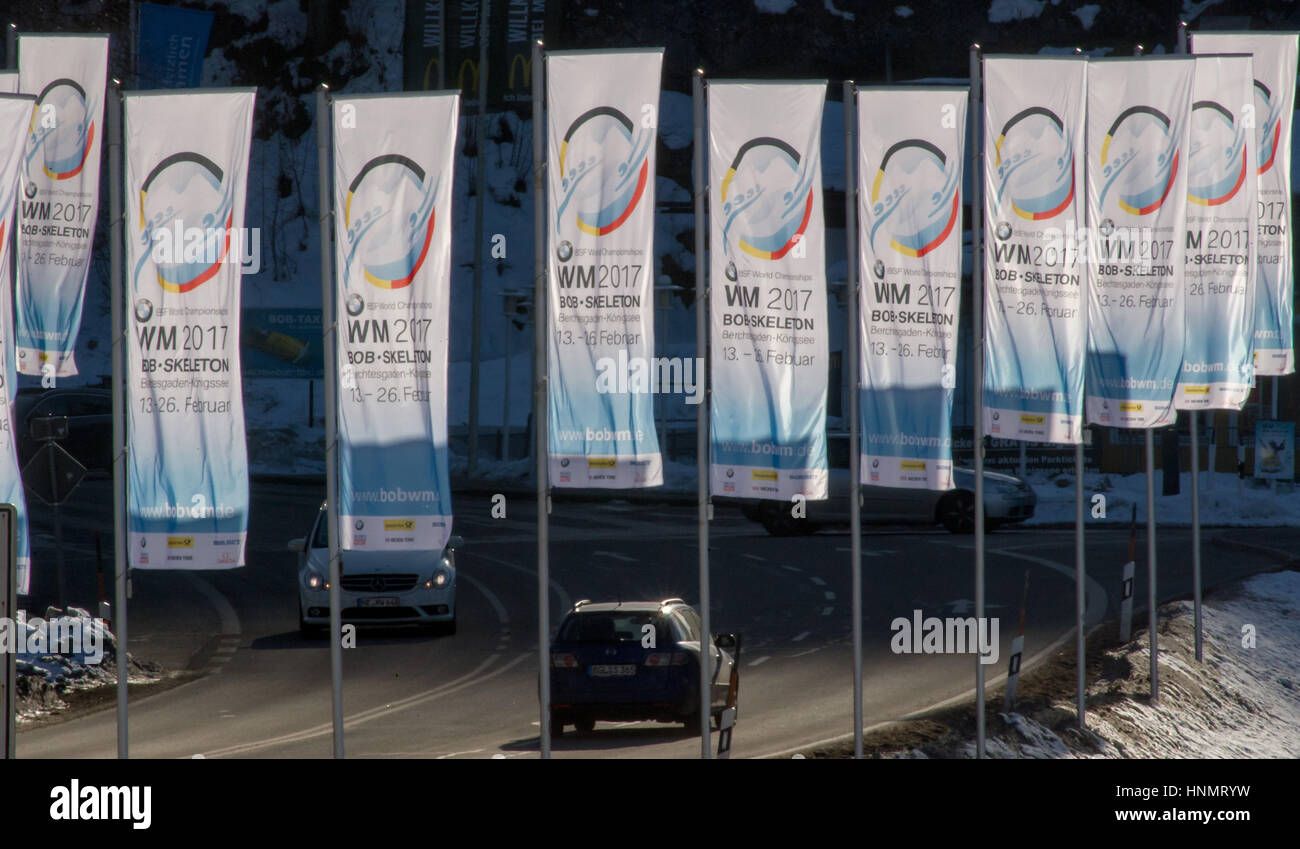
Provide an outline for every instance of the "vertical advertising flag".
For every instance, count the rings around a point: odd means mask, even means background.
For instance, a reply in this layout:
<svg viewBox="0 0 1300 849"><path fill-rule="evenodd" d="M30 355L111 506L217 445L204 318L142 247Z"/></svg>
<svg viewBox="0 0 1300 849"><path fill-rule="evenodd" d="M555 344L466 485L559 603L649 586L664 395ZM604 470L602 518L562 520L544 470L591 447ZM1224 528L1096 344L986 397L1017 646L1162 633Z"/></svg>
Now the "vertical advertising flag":
<svg viewBox="0 0 1300 849"><path fill-rule="evenodd" d="M151 3L138 3L139 24L137 67L137 87L141 89L198 87L201 83L203 63L211 28L215 15L211 11L159 5Z"/></svg>
<svg viewBox="0 0 1300 849"><path fill-rule="evenodd" d="M248 516L249 490L240 359L240 284L246 191L255 89L129 94L124 96L128 383L127 387L129 563L134 568L223 569L243 566Z"/></svg>
<svg viewBox="0 0 1300 849"><path fill-rule="evenodd" d="M37 96L27 137L19 220L21 229L15 294L18 371L24 375L50 375L58 377L77 375L74 355L97 217L109 40L107 35L73 36L20 35L18 39L20 91Z"/></svg>
<svg viewBox="0 0 1300 849"><path fill-rule="evenodd" d="M14 344L13 294L17 247L9 251L4 263L0 265L0 332L7 347L3 374L10 403L16 398L17 386L16 352ZM17 94L19 79L18 71L0 71L0 94ZM31 115L30 111L22 118L22 146L25 147ZM11 220L3 237L12 241L16 238L17 220ZM0 124L0 133L8 133L8 127ZM9 200L9 205L14 205L17 194ZM15 173L15 179L19 179L21 169ZM21 180L15 192L21 192ZM21 166L22 160L21 156L16 162ZM28 101L29 110L32 103Z"/></svg>
<svg viewBox="0 0 1300 849"><path fill-rule="evenodd" d="M711 493L724 496L787 500L798 494L816 500L827 498L828 473L826 435L828 356L825 245L820 149L825 83L728 82L708 84L710 269Z"/></svg>
<svg viewBox="0 0 1300 849"><path fill-rule="evenodd" d="M862 482L874 485L944 490L953 487L951 426L961 285L962 188L968 93L966 88L858 89L858 147L859 273L862 281L859 308L862 437L860 462Z"/></svg>
<svg viewBox="0 0 1300 849"><path fill-rule="evenodd" d="M13 419L11 412L15 381L12 365L14 354L9 292L14 227L16 222L16 199L22 184L20 177L29 121L34 100L32 96L0 94L0 311L0 373L5 381L0 391L0 503L13 504L16 515L17 593L30 594L30 551L24 489L19 470Z"/></svg>
<svg viewBox="0 0 1300 849"><path fill-rule="evenodd" d="M1291 134L1297 71L1298 33L1245 32L1241 33L1196 33L1191 36L1193 53L1247 53L1253 55L1253 94L1250 111L1256 137L1255 170L1257 181L1256 273L1254 297L1254 362L1256 375L1277 376L1295 372L1293 312L1294 280L1291 227Z"/></svg>
<svg viewBox="0 0 1300 849"><path fill-rule="evenodd" d="M1186 330L1183 362L1174 397L1176 409L1241 409L1254 384L1254 297L1256 274L1257 181L1255 177L1255 130L1247 125L1253 102L1252 59L1247 55L1204 55L1196 57L1188 159L1188 196L1185 268Z"/></svg>
<svg viewBox="0 0 1300 849"><path fill-rule="evenodd" d="M1182 363L1185 332L1185 296L1184 273L1191 97L1195 60L1190 57L1149 57L1089 61L1087 82L1088 314L1089 341L1085 404L1088 423L1123 428L1155 428L1174 422L1173 393Z"/></svg>
<svg viewBox="0 0 1300 849"><path fill-rule="evenodd" d="M1085 202L1082 191L1085 159L1084 112L1087 77L1087 59L1043 57L987 57L984 62L985 119L984 124L985 175L984 214L985 345L984 428L994 438L1077 445L1082 439L1086 340Z"/></svg>
<svg viewBox="0 0 1300 849"><path fill-rule="evenodd" d="M341 549L364 551L441 551L450 537L452 522L447 419L447 392L451 243L451 202L459 95L443 93L338 98L333 101L334 197L338 397L338 509Z"/></svg>
<svg viewBox="0 0 1300 849"><path fill-rule="evenodd" d="M632 51L547 54L548 145L547 254L549 289L549 355L550 481L556 487L646 487L663 485L662 460L655 426L652 391L672 391L660 381L659 361L654 356L654 257L655 153L663 49Z"/></svg>

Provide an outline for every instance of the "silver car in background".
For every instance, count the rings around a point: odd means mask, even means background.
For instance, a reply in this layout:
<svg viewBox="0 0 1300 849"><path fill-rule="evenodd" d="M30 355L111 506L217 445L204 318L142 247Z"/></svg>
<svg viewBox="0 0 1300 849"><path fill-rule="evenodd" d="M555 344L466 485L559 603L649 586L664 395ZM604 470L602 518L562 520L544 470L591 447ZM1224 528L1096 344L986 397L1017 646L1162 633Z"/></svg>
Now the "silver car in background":
<svg viewBox="0 0 1300 849"><path fill-rule="evenodd" d="M975 476L971 468L955 467L953 471L954 488L946 491L888 487L866 484L861 485L863 523L941 525L954 534L972 534L975 528L974 493ZM829 441L829 499L806 502L806 519L793 519L790 502L746 499L740 502L742 512L747 518L760 523L773 535L785 536L812 533L822 527L848 524L850 520L850 479L847 437L832 435ZM1004 525L1025 521L1034 515L1037 497L1031 486L1020 478L985 469L984 477L985 531L992 531Z"/></svg>

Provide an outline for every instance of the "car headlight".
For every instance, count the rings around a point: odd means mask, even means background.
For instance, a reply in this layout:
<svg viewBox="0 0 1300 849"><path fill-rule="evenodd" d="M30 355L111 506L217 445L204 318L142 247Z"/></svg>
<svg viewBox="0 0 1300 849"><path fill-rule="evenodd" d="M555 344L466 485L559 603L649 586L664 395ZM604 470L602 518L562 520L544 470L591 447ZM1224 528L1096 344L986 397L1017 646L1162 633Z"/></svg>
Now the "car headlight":
<svg viewBox="0 0 1300 849"><path fill-rule="evenodd" d="M302 578L304 587L309 590L319 590L328 589L329 587L326 577L317 572L314 569L308 568L304 570Z"/></svg>
<svg viewBox="0 0 1300 849"><path fill-rule="evenodd" d="M425 583L425 587L431 589L440 589L449 585L452 578L452 572L450 560L444 556L439 565L433 572L429 579Z"/></svg>

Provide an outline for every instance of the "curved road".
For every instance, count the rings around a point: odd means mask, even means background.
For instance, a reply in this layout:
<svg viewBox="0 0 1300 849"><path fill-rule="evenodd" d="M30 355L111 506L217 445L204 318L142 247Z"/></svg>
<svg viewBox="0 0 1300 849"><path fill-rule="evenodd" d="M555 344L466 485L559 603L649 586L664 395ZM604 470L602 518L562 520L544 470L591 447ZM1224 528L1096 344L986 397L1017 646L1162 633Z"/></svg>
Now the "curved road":
<svg viewBox="0 0 1300 849"><path fill-rule="evenodd" d="M323 639L303 639L296 630L295 558L284 547L290 537L304 535L321 496L317 486L256 484L247 568L225 572L136 572L130 612L132 654L203 674L198 679L130 703L132 757L328 757L331 753L329 648ZM461 494L456 498L456 524L467 545L459 551L459 633L446 638L392 629L358 631L358 647L344 652L346 752L349 756L403 757L537 756L535 511L533 503L509 501L506 519L493 520L488 498ZM850 585L847 533L826 531L811 537L774 539L721 504L710 532L714 631L742 631L740 714L733 741L734 756L773 756L852 733ZM864 537L864 716L867 725L892 720L963 695L974 685L972 656L892 654L890 622L897 617L971 615L973 540L930 529L867 526ZM694 507L620 502L556 503L551 522L551 626L576 599L698 598ZM991 684L1004 674L1010 641L1015 635L1026 571L1031 572L1026 644L1030 658L1072 637L1074 610L1072 531L1011 529L988 536L987 615L1000 617L1000 657L987 671ZM593 734L555 739L555 756L699 757L699 741L676 725L601 722ZM95 596L95 532L108 539L107 481L86 482L64 512L68 599L89 608ZM111 757L116 755L115 716L111 709L26 729L18 738L21 757ZM1127 554L1128 528L1119 522L1089 531L1089 625L1117 612L1119 573ZM1161 598L1190 592L1189 532L1161 529ZM1205 545L1206 586L1268 567L1271 561L1260 555L1226 551ZM52 545L49 510L33 510L37 550ZM54 601L55 580L42 572L34 611ZM1145 600L1144 570L1140 565L1135 597ZM1268 531L1241 534L1267 543Z"/></svg>

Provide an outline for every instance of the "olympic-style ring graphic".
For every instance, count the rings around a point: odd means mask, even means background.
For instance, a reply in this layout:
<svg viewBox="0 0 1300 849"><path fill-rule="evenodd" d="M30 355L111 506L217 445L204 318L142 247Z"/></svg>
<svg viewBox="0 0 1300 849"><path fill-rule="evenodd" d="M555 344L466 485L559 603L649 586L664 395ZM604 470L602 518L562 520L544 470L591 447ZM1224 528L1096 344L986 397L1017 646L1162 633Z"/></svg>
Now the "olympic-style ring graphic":
<svg viewBox="0 0 1300 849"><path fill-rule="evenodd" d="M1188 198L1190 202L1205 207L1221 205L1232 199L1244 184L1249 170L1244 135L1230 111L1217 102L1206 100L1194 102L1192 109L1193 131L1197 137L1209 137L1207 143L1199 147L1194 145L1189 157ZM1225 128L1228 141L1224 143Z"/></svg>
<svg viewBox="0 0 1300 849"><path fill-rule="evenodd" d="M574 120L567 130L560 146L559 165L564 196L558 208L561 217L570 200L577 204L575 192L588 176L599 174L604 177L595 157L590 157L575 164L568 162L569 148L575 137L582 133L617 132L629 145L629 158L618 164L618 182L606 203L596 209L577 209L575 213L577 225L582 232L594 236L604 236L615 231L627 221L638 206L645 192L649 177L648 156L653 133L638 133L631 120L620 110L606 105L588 110ZM591 195L599 201L606 200L605 192L596 192Z"/></svg>
<svg viewBox="0 0 1300 849"><path fill-rule="evenodd" d="M195 152L178 152L163 159L151 170L142 184L138 201L139 207L140 229L147 244L152 248L153 234L168 227L173 220L185 226L187 220L183 210L177 210L174 205L182 197L187 201L195 197L193 192L176 191L168 206L151 214L146 211L149 193L154 184L165 176L168 181L178 181L188 186L191 180L198 179L210 186L217 205L194 216L191 227L200 227L221 240L215 261L208 262L209 256L198 262L182 261L183 245L173 244L175 259L168 263L155 262L158 283L167 291L181 294L191 291L214 276L225 261L230 248L233 219L233 189L224 185L224 171L209 158Z"/></svg>
<svg viewBox="0 0 1300 849"><path fill-rule="evenodd" d="M42 90L35 103L28 131L36 140L29 155L29 161L39 148L44 148L42 167L45 174L53 180L66 180L75 177L81 173L92 149L96 130L94 122L91 118L92 110L83 87L73 79L61 78L51 82ZM57 114L55 128L43 129L38 122L45 101L65 92L70 89L69 96L80 101L83 111L81 120L74 122L67 121L64 115ZM77 142L70 150L63 150L58 143L70 141Z"/></svg>
<svg viewBox="0 0 1300 849"><path fill-rule="evenodd" d="M1028 145L1048 135L1052 143L1059 146L1060 154L1052 161L1046 161L1046 168L1056 168L1049 185L1036 196L1022 197L1012 194L1010 198L1011 207L1018 216L1027 220L1045 220L1063 213L1074 200L1076 188L1073 152L1063 120L1050 109L1036 105L1019 112L1004 124L995 143L995 167L999 176L998 201L1009 186L1013 175L1023 176L1022 169L1043 163L1042 155L1028 150ZM1044 177L1043 167L1037 167L1031 179Z"/></svg>
<svg viewBox="0 0 1300 849"><path fill-rule="evenodd" d="M905 232L894 231L890 237L890 245L897 253L914 258L923 257L943 244L955 229L960 218L960 202L956 169L950 169L948 159L944 152L931 142L919 139L906 139L891 146L884 155L872 183L870 198L875 218L869 237L874 247L876 232L892 219L895 227L907 227ZM881 190L887 175L891 176L894 184L882 201ZM914 197L914 208L908 213L901 211L908 196ZM896 163L894 171L890 172L891 161Z"/></svg>
<svg viewBox="0 0 1300 849"><path fill-rule="evenodd" d="M1107 131L1101 146L1100 163L1106 180L1101 193L1102 200L1120 174L1134 161L1136 154L1132 151L1113 162L1109 156L1110 147L1116 135L1125 124L1141 126L1139 122L1152 120L1164 135L1167 142L1165 149L1156 156L1157 171L1155 183L1130 193L1120 192L1118 201L1120 208L1132 215L1147 215L1159 209L1171 192L1178 169L1180 153L1174 139L1170 138L1171 120L1163 112L1150 106L1138 105L1124 110L1115 120Z"/></svg>
<svg viewBox="0 0 1300 849"><path fill-rule="evenodd" d="M408 287L419 272L428 255L433 238L436 217L434 207L435 186L427 185L426 172L416 162L400 154L384 154L369 160L349 184L344 206L344 222L350 245L348 268L357 260L365 279L378 288L393 290ZM353 203L367 178L382 178L400 184L407 181L419 193L417 207L404 217L388 208L375 207L359 210L354 222ZM384 187L384 195L391 200L397 195L391 184ZM363 242L368 242L369 252L362 252ZM373 255L377 249L380 257Z"/></svg>
<svg viewBox="0 0 1300 849"><path fill-rule="evenodd" d="M724 235L743 211L748 209L768 191L782 190L763 184L767 171L755 175L755 185L729 201L730 187L748 156L761 152L775 155L773 160L788 167L788 173L795 181L793 188L783 189L781 198L784 206L779 217L779 224L773 232L759 235L741 235L737 241L739 248L746 253L763 260L780 260L802 240L811 219L814 201L814 192L809 175L803 165L801 156L789 143L773 137L759 137L750 140L742 145L730 164L721 184L721 199L726 217Z"/></svg>

